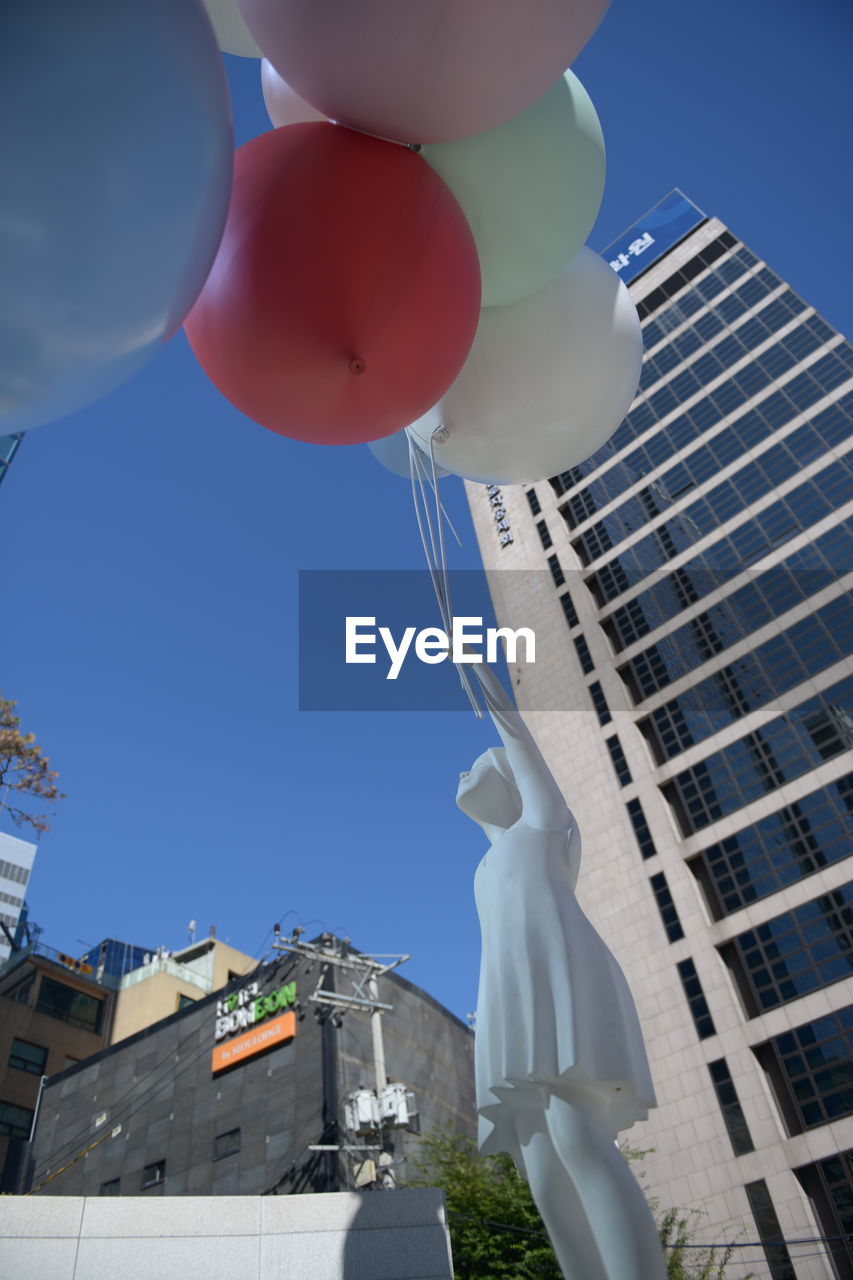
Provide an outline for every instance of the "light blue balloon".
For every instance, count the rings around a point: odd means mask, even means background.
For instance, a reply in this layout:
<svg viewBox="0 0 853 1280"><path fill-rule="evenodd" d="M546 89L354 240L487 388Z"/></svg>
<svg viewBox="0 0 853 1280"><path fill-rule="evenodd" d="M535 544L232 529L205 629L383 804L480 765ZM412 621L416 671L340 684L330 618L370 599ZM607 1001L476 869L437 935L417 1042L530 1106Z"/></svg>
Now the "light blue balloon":
<svg viewBox="0 0 853 1280"><path fill-rule="evenodd" d="M377 462L394 474L406 479L411 478L409 444L405 429L390 435L368 443L368 448ZM424 462L427 476L431 476L431 465L428 455L423 450L419 449ZM436 466L437 477L447 476L448 472Z"/></svg>
<svg viewBox="0 0 853 1280"><path fill-rule="evenodd" d="M128 379L182 323L207 277L223 231L230 192L233 150L229 99L223 64L202 0L2 0L0 20L0 433L36 427L87 405Z"/></svg>

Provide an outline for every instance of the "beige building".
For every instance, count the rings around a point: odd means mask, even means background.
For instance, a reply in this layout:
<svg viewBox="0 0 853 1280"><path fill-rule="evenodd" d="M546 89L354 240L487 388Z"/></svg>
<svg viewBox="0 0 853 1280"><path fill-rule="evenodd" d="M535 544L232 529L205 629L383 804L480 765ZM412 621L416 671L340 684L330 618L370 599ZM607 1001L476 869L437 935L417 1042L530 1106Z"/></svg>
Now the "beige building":
<svg viewBox="0 0 853 1280"><path fill-rule="evenodd" d="M246 974L257 967L258 961L211 936L179 951L167 953L162 950L152 956L149 962L122 977L115 998L115 1008L109 1043L114 1044L177 1012L188 1004L224 987L235 978Z"/></svg>
<svg viewBox="0 0 853 1280"><path fill-rule="evenodd" d="M664 1204L697 1209L700 1240L739 1243L730 1273L782 1280L850 1280L853 1270L853 897L849 857L853 849L853 610L850 603L853 514L853 360L850 346L719 222L696 211L687 230L668 239L661 218L641 220L607 255L627 279L643 323L645 360L640 393L611 443L585 463L537 485L466 487L499 624L535 629L536 664L519 659L510 669L517 699L581 826L584 853L579 892L582 905L619 960L635 993L660 1106L625 1138L644 1150L645 1187ZM653 213L679 208L676 192Z"/></svg>

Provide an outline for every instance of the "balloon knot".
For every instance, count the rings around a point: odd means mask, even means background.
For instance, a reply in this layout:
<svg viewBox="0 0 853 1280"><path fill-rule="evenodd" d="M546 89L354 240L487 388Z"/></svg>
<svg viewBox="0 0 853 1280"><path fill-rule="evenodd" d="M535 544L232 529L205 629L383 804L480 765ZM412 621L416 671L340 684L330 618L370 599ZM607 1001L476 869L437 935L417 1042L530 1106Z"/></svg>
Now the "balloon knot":
<svg viewBox="0 0 853 1280"><path fill-rule="evenodd" d="M366 369L366 363L361 357L353 357L349 360L348 367L350 372L354 374L362 374Z"/></svg>

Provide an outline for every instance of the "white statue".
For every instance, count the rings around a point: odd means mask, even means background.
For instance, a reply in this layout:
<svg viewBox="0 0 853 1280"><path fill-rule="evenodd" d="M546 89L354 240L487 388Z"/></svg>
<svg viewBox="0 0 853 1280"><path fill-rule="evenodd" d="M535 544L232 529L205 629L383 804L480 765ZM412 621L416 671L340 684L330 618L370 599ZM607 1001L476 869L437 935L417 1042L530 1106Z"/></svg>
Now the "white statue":
<svg viewBox="0 0 853 1280"><path fill-rule="evenodd" d="M535 742L494 673L484 663L469 667L478 677L490 713L505 747L487 750L460 779L457 805L481 826L491 845L475 873L475 894L483 937L475 1048L477 1104L480 1117L480 1149L485 1154L508 1152L529 1184L566 1280L665 1280L666 1268L654 1220L639 1186L613 1140L617 1132L646 1116L655 1099L635 1005L617 962L581 910L574 893L582 846L577 826Z"/></svg>

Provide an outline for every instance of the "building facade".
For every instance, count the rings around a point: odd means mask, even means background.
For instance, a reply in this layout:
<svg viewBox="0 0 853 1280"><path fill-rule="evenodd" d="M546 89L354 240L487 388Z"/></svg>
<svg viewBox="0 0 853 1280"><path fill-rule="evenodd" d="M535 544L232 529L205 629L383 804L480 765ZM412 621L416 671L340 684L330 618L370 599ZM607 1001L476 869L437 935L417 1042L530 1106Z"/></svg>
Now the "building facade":
<svg viewBox="0 0 853 1280"><path fill-rule="evenodd" d="M104 1047L108 1041L112 1010L112 993L94 980L90 967L39 943L17 950L0 968L0 1168L3 1190L16 1189L22 1148L16 1147L7 1166L9 1146L28 1142L41 1091L42 1078L60 1073Z"/></svg>
<svg viewBox="0 0 853 1280"><path fill-rule="evenodd" d="M0 927L0 963L8 959L15 941L22 915L27 888L37 850L36 845L0 831Z"/></svg>
<svg viewBox="0 0 853 1280"><path fill-rule="evenodd" d="M393 972L378 977L375 992L382 1027L356 994L354 974L335 957L344 955L343 945L330 938L323 943L329 955L288 954L230 982L226 989L190 1002L169 1017L106 1048L88 1060L51 1077L44 1088L33 1148L34 1192L46 1195L245 1195L284 1194L405 1183L417 1156L418 1134L440 1124L474 1135L473 1032L424 992Z"/></svg>
<svg viewBox="0 0 853 1280"><path fill-rule="evenodd" d="M158 1022L191 1003L225 987L232 980L255 969L258 961L211 936L175 952L160 950L142 953L137 966L126 970L114 979L117 990L110 1043L116 1043ZM112 953L114 966L125 957L119 942L111 952L107 949L107 964Z"/></svg>
<svg viewBox="0 0 853 1280"><path fill-rule="evenodd" d="M711 1242L744 1241L733 1261L771 1280L850 1280L853 1270L853 899L849 857L853 849L853 573L853 349L718 219L706 216L676 191L604 253L628 284L642 320L645 354L641 385L630 412L607 446L581 465L537 485L466 487L499 624L535 628L537 661L510 664L517 698L579 822L585 850L578 897L625 971L639 1007L658 1097L659 1109L627 1136L645 1155L646 1187L664 1203L701 1210L699 1234Z"/></svg>

